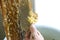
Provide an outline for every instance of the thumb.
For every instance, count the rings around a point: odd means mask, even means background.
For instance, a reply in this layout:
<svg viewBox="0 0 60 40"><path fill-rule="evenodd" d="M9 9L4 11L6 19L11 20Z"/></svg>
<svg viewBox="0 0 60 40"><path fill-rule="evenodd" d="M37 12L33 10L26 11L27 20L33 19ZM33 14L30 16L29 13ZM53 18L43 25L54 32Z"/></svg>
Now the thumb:
<svg viewBox="0 0 60 40"><path fill-rule="evenodd" d="M37 31L37 30L34 24L33 24L30 26L30 30L32 34L33 33Z"/></svg>

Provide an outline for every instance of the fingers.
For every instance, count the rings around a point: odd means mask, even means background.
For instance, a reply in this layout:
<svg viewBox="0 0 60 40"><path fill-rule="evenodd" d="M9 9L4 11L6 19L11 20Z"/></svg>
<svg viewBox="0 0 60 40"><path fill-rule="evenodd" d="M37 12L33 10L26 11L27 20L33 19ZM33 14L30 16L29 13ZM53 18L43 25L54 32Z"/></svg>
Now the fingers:
<svg viewBox="0 0 60 40"><path fill-rule="evenodd" d="M44 40L43 36L38 32L36 33L32 33L30 37L30 40Z"/></svg>
<svg viewBox="0 0 60 40"><path fill-rule="evenodd" d="M29 35L29 32L26 33L26 40L44 40L43 36L41 34L36 28L33 23L30 27L30 31L31 33ZM30 37L30 38L27 37L30 35Z"/></svg>
<svg viewBox="0 0 60 40"><path fill-rule="evenodd" d="M30 40L44 40L44 39L40 32L36 29L34 25L31 25L30 29L31 33Z"/></svg>

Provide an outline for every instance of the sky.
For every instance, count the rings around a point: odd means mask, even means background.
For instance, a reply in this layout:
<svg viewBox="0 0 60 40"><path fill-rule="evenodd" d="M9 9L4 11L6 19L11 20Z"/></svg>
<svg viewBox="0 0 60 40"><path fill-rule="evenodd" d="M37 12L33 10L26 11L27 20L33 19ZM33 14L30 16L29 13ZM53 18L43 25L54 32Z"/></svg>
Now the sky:
<svg viewBox="0 0 60 40"><path fill-rule="evenodd" d="M35 11L38 15L38 22L35 24L39 25L43 25L46 26L57 29L58 30L60 30L60 0L35 0Z"/></svg>

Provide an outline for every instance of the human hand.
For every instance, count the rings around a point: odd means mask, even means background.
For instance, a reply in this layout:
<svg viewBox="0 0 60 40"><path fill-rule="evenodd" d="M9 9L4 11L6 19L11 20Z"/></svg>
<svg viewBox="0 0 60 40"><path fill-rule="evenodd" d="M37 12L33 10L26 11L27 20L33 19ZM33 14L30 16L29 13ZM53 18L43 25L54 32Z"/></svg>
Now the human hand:
<svg viewBox="0 0 60 40"><path fill-rule="evenodd" d="M27 32L26 35L25 40L44 40L44 39L40 32L36 29L34 25L32 25L31 24L30 29L31 34ZM30 38L28 38L28 35L30 35Z"/></svg>

